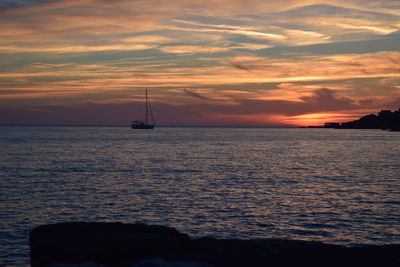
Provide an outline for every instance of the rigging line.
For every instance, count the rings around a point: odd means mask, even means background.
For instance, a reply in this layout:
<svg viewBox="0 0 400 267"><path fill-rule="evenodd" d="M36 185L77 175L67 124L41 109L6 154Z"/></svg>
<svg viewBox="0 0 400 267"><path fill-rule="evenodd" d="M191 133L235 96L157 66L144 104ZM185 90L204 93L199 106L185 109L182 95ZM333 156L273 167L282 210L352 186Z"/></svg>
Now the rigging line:
<svg viewBox="0 0 400 267"><path fill-rule="evenodd" d="M152 121L153 124L155 125L156 124L152 110L150 101L149 100L148 105L149 108Z"/></svg>

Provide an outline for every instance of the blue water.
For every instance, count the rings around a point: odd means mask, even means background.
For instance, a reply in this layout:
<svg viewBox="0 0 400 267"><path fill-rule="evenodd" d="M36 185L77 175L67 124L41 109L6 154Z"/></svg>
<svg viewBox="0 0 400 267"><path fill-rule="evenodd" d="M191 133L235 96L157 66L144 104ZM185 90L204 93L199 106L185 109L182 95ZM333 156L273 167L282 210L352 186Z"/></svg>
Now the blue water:
<svg viewBox="0 0 400 267"><path fill-rule="evenodd" d="M351 130L284 128L158 128L154 130L132 130L127 127L54 127L0 126L0 226L0 265L29 265L28 233L33 227L43 224L71 221L106 221L139 222L168 225L196 237L203 236L253 238L284 238L310 240L347 245L400 243L400 133L375 130Z"/></svg>

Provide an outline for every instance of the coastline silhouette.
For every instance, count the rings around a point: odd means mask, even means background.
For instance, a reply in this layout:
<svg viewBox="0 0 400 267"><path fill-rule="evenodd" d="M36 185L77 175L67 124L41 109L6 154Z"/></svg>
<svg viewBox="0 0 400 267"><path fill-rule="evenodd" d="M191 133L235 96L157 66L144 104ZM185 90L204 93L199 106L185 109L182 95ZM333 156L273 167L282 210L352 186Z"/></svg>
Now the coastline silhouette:
<svg viewBox="0 0 400 267"><path fill-rule="evenodd" d="M323 128L346 129L378 129L394 131L400 131L400 108L397 110L392 112L391 110L381 110L377 115L371 114L364 116L357 120L342 123L336 122L328 122L321 126L310 126L307 128Z"/></svg>

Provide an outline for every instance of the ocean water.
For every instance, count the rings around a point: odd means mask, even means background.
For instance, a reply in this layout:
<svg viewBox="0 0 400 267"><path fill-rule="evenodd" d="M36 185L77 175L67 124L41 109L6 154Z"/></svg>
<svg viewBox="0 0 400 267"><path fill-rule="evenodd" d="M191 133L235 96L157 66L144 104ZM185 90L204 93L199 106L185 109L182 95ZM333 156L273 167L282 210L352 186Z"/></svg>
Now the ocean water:
<svg viewBox="0 0 400 267"><path fill-rule="evenodd" d="M185 128L163 127L152 130L132 130L127 127L62 127L0 126L0 265L29 265L29 232L33 227L43 224L73 221L117 221L129 223L139 222L172 226L194 237L209 236L224 238L283 238L311 240L348 245L400 243L400 133L387 131L284 128Z"/></svg>

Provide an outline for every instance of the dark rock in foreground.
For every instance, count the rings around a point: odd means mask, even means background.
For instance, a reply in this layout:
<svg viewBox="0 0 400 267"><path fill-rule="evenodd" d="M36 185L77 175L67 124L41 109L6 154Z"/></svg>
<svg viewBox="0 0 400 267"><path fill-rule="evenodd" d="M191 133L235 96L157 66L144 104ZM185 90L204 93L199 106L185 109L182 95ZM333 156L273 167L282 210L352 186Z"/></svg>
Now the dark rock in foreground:
<svg viewBox="0 0 400 267"><path fill-rule="evenodd" d="M305 266L309 267L318 266L400 266L400 245L349 247L325 244L318 242L270 239L254 240L202 238L192 239L174 229L169 227L140 224L74 222L40 226L32 230L30 234L31 258L32 267L43 266L79 266L74 264L89 262L96 266L102 265L111 266Z"/></svg>

